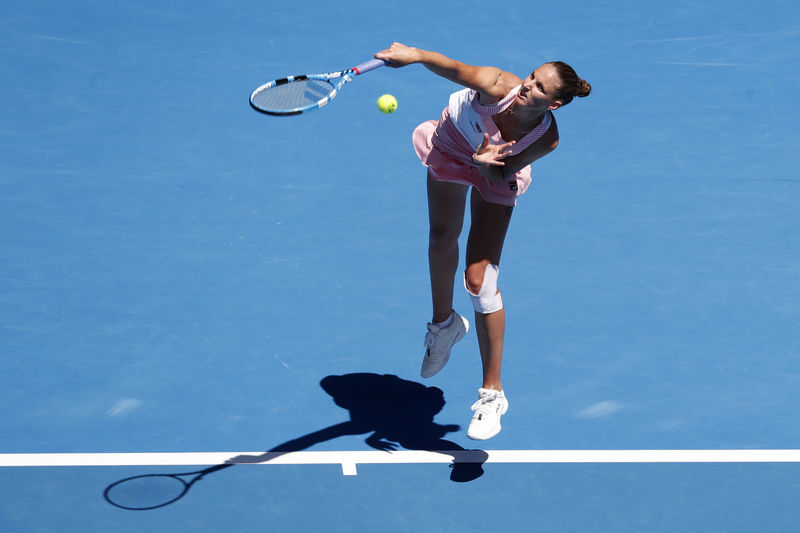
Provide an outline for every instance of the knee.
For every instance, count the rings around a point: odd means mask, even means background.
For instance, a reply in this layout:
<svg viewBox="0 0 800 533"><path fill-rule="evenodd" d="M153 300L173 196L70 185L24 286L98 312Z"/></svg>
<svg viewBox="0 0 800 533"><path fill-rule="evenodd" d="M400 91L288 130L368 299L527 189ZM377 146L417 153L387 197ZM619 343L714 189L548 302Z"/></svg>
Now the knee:
<svg viewBox="0 0 800 533"><path fill-rule="evenodd" d="M465 287L471 298L474 309L479 312L485 314L496 312L503 308L502 298L497 287L497 281L499 273L499 266L484 262L469 265L465 272L464 281Z"/></svg>
<svg viewBox="0 0 800 533"><path fill-rule="evenodd" d="M429 246L440 248L450 247L457 244L460 233L460 228L456 229L445 226L431 225L429 233Z"/></svg>
<svg viewBox="0 0 800 533"><path fill-rule="evenodd" d="M491 265L485 262L481 262L468 265L465 271L464 280L465 278L465 287L470 294L477 295L483 286L487 267Z"/></svg>

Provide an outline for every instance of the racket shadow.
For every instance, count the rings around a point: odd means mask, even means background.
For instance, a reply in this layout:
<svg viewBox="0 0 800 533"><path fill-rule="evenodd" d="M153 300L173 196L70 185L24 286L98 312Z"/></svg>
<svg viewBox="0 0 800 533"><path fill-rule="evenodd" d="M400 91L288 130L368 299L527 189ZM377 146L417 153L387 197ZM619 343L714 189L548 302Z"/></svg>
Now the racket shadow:
<svg viewBox="0 0 800 533"><path fill-rule="evenodd" d="M468 450L444 438L447 434L461 429L457 424L442 425L433 420L446 404L441 389L402 379L394 375L367 373L354 373L337 376L326 376L319 384L332 398L337 405L349 411L351 420L330 426L275 446L261 455L242 455L230 458L227 462L201 470L176 474L143 474L119 480L106 487L103 494L107 502L121 509L143 511L164 507L182 499L196 482L208 475L239 464L267 462L287 453L305 450L314 445L344 436L367 435L364 442L374 449L390 452L401 447L408 450L431 451L451 455L450 480L457 482L469 482L483 475L482 465L489 457L483 450Z"/></svg>

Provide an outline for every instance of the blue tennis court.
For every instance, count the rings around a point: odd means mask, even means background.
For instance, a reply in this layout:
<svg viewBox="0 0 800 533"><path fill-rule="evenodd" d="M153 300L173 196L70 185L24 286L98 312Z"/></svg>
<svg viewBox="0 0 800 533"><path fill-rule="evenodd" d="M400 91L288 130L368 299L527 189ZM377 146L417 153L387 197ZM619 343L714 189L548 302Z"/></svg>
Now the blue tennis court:
<svg viewBox="0 0 800 533"><path fill-rule="evenodd" d="M799 105L800 5L793 1L592 2L490 6L480 2L322 3L144 1L118 4L34 0L7 6L0 22L0 351L0 530L6 533L112 531L309 531L784 532L796 529L800 491L800 333L800 160ZM562 142L556 152L534 164L533 186L520 198L505 245L500 283L508 316L503 381L511 405L500 434L487 442L467 439L466 430L480 380L480 361L474 332L454 348L448 367L429 381L419 376L426 322L430 320L425 173L410 142L417 123L437 118L456 86L418 66L373 71L349 83L329 106L305 116L278 118L255 113L246 100L256 86L284 75L342 70L367 60L394 41L434 50L474 65L495 65L522 76L544 61L565 60L593 85L592 95L556 112ZM109 486L134 476L205 472L177 501L147 511L126 510L109 503ZM396 113L380 114L375 102L384 92L397 96ZM457 286L455 308L471 318L469 295Z"/></svg>

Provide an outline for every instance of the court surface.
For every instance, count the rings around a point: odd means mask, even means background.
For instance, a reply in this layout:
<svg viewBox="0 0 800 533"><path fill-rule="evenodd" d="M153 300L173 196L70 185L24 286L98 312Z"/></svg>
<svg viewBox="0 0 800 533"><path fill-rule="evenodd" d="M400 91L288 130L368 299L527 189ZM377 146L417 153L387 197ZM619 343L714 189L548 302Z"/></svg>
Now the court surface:
<svg viewBox="0 0 800 533"><path fill-rule="evenodd" d="M786 532L800 521L800 464L793 450L799 449L800 337L800 169L797 89L800 84L800 5L793 1L592 2L489 5L477 2L322 3L144 1L132 3L31 1L7 6L0 21L0 291L0 527L4 533L114 531L299 531ZM504 252L500 282L508 316L503 382L511 405L499 436L487 442L470 441L465 434L481 373L474 333L456 347L448 367L429 381L418 377L426 321L430 320L425 173L410 145L411 130L421 121L437 118L455 86L420 67L376 70L354 81L327 107L306 116L272 119L249 109L249 91L276 76L344 69L366 60L395 40L444 53L472 64L496 65L524 76L544 61L564 59L593 85L593 94L558 111L560 148L534 165L534 183L516 208ZM195 472L230 460L232 465L208 473L179 501L147 512L111 506L103 492L119 480L143 474ZM384 116L374 103L385 92L397 96L399 111ZM455 308L470 317L469 296L457 289Z"/></svg>

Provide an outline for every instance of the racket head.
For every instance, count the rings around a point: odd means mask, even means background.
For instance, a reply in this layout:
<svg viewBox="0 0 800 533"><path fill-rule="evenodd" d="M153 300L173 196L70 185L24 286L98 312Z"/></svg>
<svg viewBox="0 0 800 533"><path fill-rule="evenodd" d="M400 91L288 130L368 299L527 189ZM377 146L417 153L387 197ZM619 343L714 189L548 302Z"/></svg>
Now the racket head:
<svg viewBox="0 0 800 533"><path fill-rule="evenodd" d="M296 115L317 109L323 106L333 99L345 78L333 78L328 75L300 75L280 79L269 82L255 89L250 97L250 105L257 111L271 115L285 116Z"/></svg>
<svg viewBox="0 0 800 533"><path fill-rule="evenodd" d="M108 486L104 492L105 499L114 506L128 510L150 510L166 506L182 498L189 489L194 480L188 483L176 475L164 474L146 474L123 479Z"/></svg>

